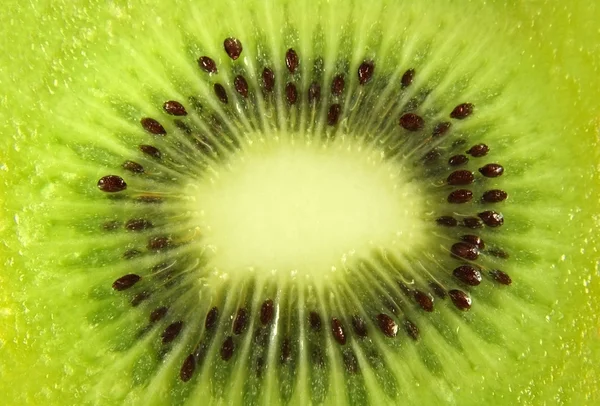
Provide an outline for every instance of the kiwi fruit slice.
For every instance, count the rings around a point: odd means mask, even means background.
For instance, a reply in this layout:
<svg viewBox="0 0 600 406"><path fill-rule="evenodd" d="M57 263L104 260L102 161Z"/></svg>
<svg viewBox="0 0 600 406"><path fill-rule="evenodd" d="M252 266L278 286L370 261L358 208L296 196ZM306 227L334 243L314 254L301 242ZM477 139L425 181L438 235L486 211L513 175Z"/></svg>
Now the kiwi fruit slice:
<svg viewBox="0 0 600 406"><path fill-rule="evenodd" d="M275 404L532 404L595 404L599 403L598 331L598 102L597 7L584 1L562 6L543 3L422 1L278 1L96 3L92 1L7 3L0 24L5 44L2 60L2 218L2 310L0 388L8 404Z"/></svg>

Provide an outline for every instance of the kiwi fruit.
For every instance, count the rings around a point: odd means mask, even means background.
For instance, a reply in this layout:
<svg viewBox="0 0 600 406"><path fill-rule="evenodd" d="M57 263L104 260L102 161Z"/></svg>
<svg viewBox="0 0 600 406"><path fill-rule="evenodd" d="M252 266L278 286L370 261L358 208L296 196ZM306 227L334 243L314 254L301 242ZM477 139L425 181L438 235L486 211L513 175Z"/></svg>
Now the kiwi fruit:
<svg viewBox="0 0 600 406"><path fill-rule="evenodd" d="M276 405L459 404L593 405L599 403L598 324L599 103L598 6L589 2L512 2L284 0L263 1L9 2L2 13L1 100L1 272L0 387L5 404L152 405Z"/></svg>

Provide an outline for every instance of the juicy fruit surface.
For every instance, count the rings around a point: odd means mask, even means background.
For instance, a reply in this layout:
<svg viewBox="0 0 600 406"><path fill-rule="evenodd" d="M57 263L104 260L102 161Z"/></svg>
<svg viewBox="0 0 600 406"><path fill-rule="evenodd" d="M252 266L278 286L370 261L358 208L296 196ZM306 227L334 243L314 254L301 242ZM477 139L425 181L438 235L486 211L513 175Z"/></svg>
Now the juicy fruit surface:
<svg viewBox="0 0 600 406"><path fill-rule="evenodd" d="M442 1L432 4L427 24L418 19L425 13L414 5L383 4L379 7L302 2L277 7L266 4L112 6L99 10L96 4L64 5L58 14L37 10L7 13L31 29L28 36L9 36L20 50L32 48L21 37L31 40L37 51L6 57L2 77L12 84L3 106L3 195L2 233L5 246L2 304L3 383L24 382L3 390L14 403L97 403L193 401L208 387L216 400L231 379L239 390L230 399L241 401L259 387L276 403L282 398L298 403L323 399L329 403L364 402L432 403L441 401L463 403L593 404L597 397L597 367L593 363L599 333L593 315L598 306L596 237L598 197L596 133L598 112L585 81L598 81L591 72L598 64L588 46L595 43L572 27L594 33L583 15L593 16L593 7L572 10L570 23L560 25L561 10L543 4L514 9L509 5L489 5L490 9L466 8L486 21L497 12L496 26L504 37L473 47L470 41L488 27L469 28L463 12ZM271 58L278 79L285 73L285 50L297 48L304 79L309 77L307 64L320 54L328 61L347 55L349 85L358 89L355 67L367 57L376 61L375 79L417 66L415 89L422 89L438 77L436 102L444 105L446 117L458 101L455 94L469 98L484 116L473 115L472 126L498 125L508 132L469 137L469 141L486 141L507 165L502 183L517 205L504 208L507 224L498 232L486 230L492 241L502 242L521 266L510 288L501 291L486 285L473 291L475 307L465 316L440 300L435 309L448 317L439 324L463 329L459 335L435 333L434 316L416 316L421 330L420 342L412 344L406 335L392 342L383 337L392 318L378 317L379 325L369 324L376 351L384 348L387 368L376 368L368 362L368 347L352 336L349 340L353 352L339 352L335 334L323 339L335 372L312 379L310 360L298 368L268 373L262 382L254 377L250 363L223 363L226 334L210 350L208 371L183 385L179 377L182 364L201 334L186 325L168 354L160 344L161 333L179 328L175 318L136 345L131 342L136 323L161 308L130 309L129 298L111 290L112 281L124 275L106 266L121 255L96 251L106 237L95 232L112 211L94 185L98 178L113 172L131 152L124 135L152 141L139 125L141 116L156 117L163 102L190 86L203 95L211 94L195 60L202 55L212 55L223 75L231 69L221 43L233 34L243 40L250 63L257 63L260 45L278 51ZM211 307L199 304L188 298L177 316L194 318L199 326ZM515 52L498 66L498 54L484 45L506 46L521 43L525 53ZM306 8L322 18L340 22L341 30L321 28L303 12ZM455 59L455 67L436 77L436 54ZM36 17L43 14L52 34L50 43L34 30ZM288 294L281 307L302 301L302 291ZM283 124L306 122L282 109ZM399 33L391 21L405 21L410 34ZM121 235L107 245L116 248L133 237ZM237 305L219 306L223 314L236 316ZM247 70L256 90L259 86L257 67ZM433 244L450 247L449 242L432 236ZM246 339L243 352L248 358L253 344ZM323 69L331 80L336 66L332 64ZM277 381L298 384L294 392ZM516 95L531 97L532 102L515 101ZM357 361L361 374L349 374ZM171 210L190 210L187 202ZM254 315L263 301L251 304ZM529 27L552 26L553 32ZM469 93L470 84L485 87ZM363 393L349 393L351 388L364 389ZM441 193L434 198L443 202L446 195ZM309 83L301 83L303 96Z"/></svg>

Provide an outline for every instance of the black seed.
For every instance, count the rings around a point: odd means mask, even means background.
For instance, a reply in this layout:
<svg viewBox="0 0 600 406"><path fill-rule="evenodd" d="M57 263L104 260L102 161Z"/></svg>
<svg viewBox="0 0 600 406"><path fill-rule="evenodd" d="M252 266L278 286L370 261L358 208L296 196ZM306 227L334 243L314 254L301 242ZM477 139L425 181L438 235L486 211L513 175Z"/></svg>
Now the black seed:
<svg viewBox="0 0 600 406"><path fill-rule="evenodd" d="M132 231L139 231L151 228L153 227L153 225L149 220L143 219L131 219L126 222L125 227L127 230Z"/></svg>
<svg viewBox="0 0 600 406"><path fill-rule="evenodd" d="M240 335L246 329L248 318L248 313L246 309L244 308L240 308L237 312L233 325L233 331L235 335Z"/></svg>
<svg viewBox="0 0 600 406"><path fill-rule="evenodd" d="M479 251L476 246L466 242L459 242L452 245L451 251L455 256L469 260L476 260L479 256Z"/></svg>
<svg viewBox="0 0 600 406"><path fill-rule="evenodd" d="M275 77L274 73L270 68L266 67L263 70L262 77L264 90L267 92L271 92L274 88L275 82Z"/></svg>
<svg viewBox="0 0 600 406"><path fill-rule="evenodd" d="M502 271L498 270L492 270L494 271L490 271L490 274L496 282L497 282L504 285L511 285L512 281L509 275Z"/></svg>
<svg viewBox="0 0 600 406"><path fill-rule="evenodd" d="M108 175L103 177L98 181L97 186L101 191L110 193L119 192L125 190L127 186L126 182L121 177L114 175Z"/></svg>
<svg viewBox="0 0 600 406"><path fill-rule="evenodd" d="M165 328L165 329L162 334L162 344L166 344L172 342L178 336L181 331L183 326L183 322L182 321L178 321L171 324Z"/></svg>
<svg viewBox="0 0 600 406"><path fill-rule="evenodd" d="M466 150L467 153L474 157L481 157L486 155L489 151L489 147L485 144L479 144L472 146L467 152Z"/></svg>
<svg viewBox="0 0 600 406"><path fill-rule="evenodd" d="M228 361L233 355L233 354L235 347L234 341L232 336L228 336L224 341L220 350L220 353L221 357L224 361Z"/></svg>
<svg viewBox="0 0 600 406"><path fill-rule="evenodd" d="M467 217L463 219L463 226L464 226L471 229L475 229L482 228L484 225L482 221L478 218L474 217Z"/></svg>
<svg viewBox="0 0 600 406"><path fill-rule="evenodd" d="M479 269L475 267L468 265L464 265L458 267L453 270L453 275L458 279L464 283L471 286L476 286L480 284L482 280L482 276Z"/></svg>
<svg viewBox="0 0 600 406"><path fill-rule="evenodd" d="M315 331L320 331L321 327L321 319L318 313L314 311L311 311L309 315L309 321L311 328Z"/></svg>
<svg viewBox="0 0 600 406"><path fill-rule="evenodd" d="M397 333L398 327L394 320L389 316L382 313L378 315L376 317L380 330L387 336L390 337L395 337Z"/></svg>
<svg viewBox="0 0 600 406"><path fill-rule="evenodd" d="M308 99L309 103L315 103L319 101L320 100L321 92L320 85L315 82L312 82L309 88L308 93Z"/></svg>
<svg viewBox="0 0 600 406"><path fill-rule="evenodd" d="M460 189L452 192L448 195L447 201L450 203L458 204L465 203L471 201L473 197L473 193L469 190L464 189Z"/></svg>
<svg viewBox="0 0 600 406"><path fill-rule="evenodd" d="M141 119L140 124L141 122L142 127L148 132L155 135L166 135L166 131L164 127L156 120L155 119L146 117L146 118Z"/></svg>
<svg viewBox="0 0 600 406"><path fill-rule="evenodd" d="M411 321L407 319L405 319L403 323L406 333L415 341L419 340L420 332L416 324Z"/></svg>
<svg viewBox="0 0 600 406"><path fill-rule="evenodd" d="M280 349L280 362L281 364L285 364L291 361L291 344L289 338L285 337L282 341Z"/></svg>
<svg viewBox="0 0 600 406"><path fill-rule="evenodd" d="M367 336L368 334L366 323L364 321L360 316L356 315L355 314L352 318L352 323L354 331L358 336L362 338Z"/></svg>
<svg viewBox="0 0 600 406"><path fill-rule="evenodd" d="M344 365L346 370L349 374L353 375L359 372L359 366L358 361L355 355L352 351L348 349L348 350L343 352L343 357Z"/></svg>
<svg viewBox="0 0 600 406"><path fill-rule="evenodd" d="M491 164L487 164L479 169L479 171L483 176L491 178L500 176L503 174L504 170L502 166L498 164L493 163Z"/></svg>
<svg viewBox="0 0 600 406"><path fill-rule="evenodd" d="M217 322L218 316L218 309L217 307L213 307L207 314L205 320L205 328L206 330L210 330L214 327L216 322Z"/></svg>
<svg viewBox="0 0 600 406"><path fill-rule="evenodd" d="M332 104L329 109L327 117L328 121L328 125L332 126L336 125L339 119L339 117L341 113L341 108L340 104Z"/></svg>
<svg viewBox="0 0 600 406"><path fill-rule="evenodd" d="M196 365L196 363L195 358L193 354L189 354L184 361L180 370L180 379L184 382L186 382L190 380L193 375Z"/></svg>
<svg viewBox="0 0 600 406"><path fill-rule="evenodd" d="M106 231L113 231L119 228L120 228L121 224L119 221L114 220L112 221L108 221L103 224L103 229Z"/></svg>
<svg viewBox="0 0 600 406"><path fill-rule="evenodd" d="M219 100L223 103L226 104L228 103L228 97L225 88L220 84L215 82L214 87L214 91Z"/></svg>
<svg viewBox="0 0 600 406"><path fill-rule="evenodd" d="M113 282L112 287L114 290L121 291L125 290L130 288L138 282L141 278L139 275L135 274L128 274L119 278Z"/></svg>
<svg viewBox="0 0 600 406"><path fill-rule="evenodd" d="M154 158L160 159L162 155L161 154L160 149L159 151L156 147L149 145L139 145L139 149L145 154L150 156Z"/></svg>
<svg viewBox="0 0 600 406"><path fill-rule="evenodd" d="M151 312L149 319L150 323L154 323L164 318L168 311L168 307L164 306L157 308Z"/></svg>
<svg viewBox="0 0 600 406"><path fill-rule="evenodd" d="M144 170L143 166L138 163L131 161L125 161L122 165L123 169L127 170L133 173L142 173L145 171Z"/></svg>
<svg viewBox="0 0 600 406"><path fill-rule="evenodd" d="M438 137L443 135L446 134L451 127L451 123L449 122L444 122L437 124L434 128L431 134L435 137Z"/></svg>
<svg viewBox="0 0 600 406"><path fill-rule="evenodd" d="M175 116L186 116L187 112L185 108L181 103L177 101L172 100L164 103L163 106L164 111L169 114Z"/></svg>
<svg viewBox="0 0 600 406"><path fill-rule="evenodd" d="M242 75L237 75L234 80L234 85L237 92L245 98L249 97L248 96L248 90L249 90L247 81L246 80Z"/></svg>
<svg viewBox="0 0 600 406"><path fill-rule="evenodd" d="M437 224L443 226L450 227L454 227L458 225L458 221L454 218L450 216L442 216L438 218L437 217L436 222Z"/></svg>
<svg viewBox="0 0 600 406"><path fill-rule="evenodd" d="M331 91L333 96L338 96L342 95L343 91L344 91L345 83L343 75L339 74L334 77L332 83L331 87Z"/></svg>
<svg viewBox="0 0 600 406"><path fill-rule="evenodd" d="M413 296L415 300L419 305L422 309L428 312L432 312L434 308L433 299L430 295L424 292L419 290L415 290L413 294Z"/></svg>
<svg viewBox="0 0 600 406"><path fill-rule="evenodd" d="M260 320L263 325L267 325L272 321L274 314L274 305L272 300L270 299L264 301L261 307L260 318Z"/></svg>
<svg viewBox="0 0 600 406"><path fill-rule="evenodd" d="M502 225L503 225L504 221L502 214L498 213L494 211L483 211L485 212L478 213L478 217L488 226L493 227L498 227Z"/></svg>
<svg viewBox="0 0 600 406"><path fill-rule="evenodd" d="M136 257L142 254L141 253L141 252L135 249L131 249L124 252L122 256L123 258L128 260Z"/></svg>
<svg viewBox="0 0 600 406"><path fill-rule="evenodd" d="M468 158L464 155L455 155L448 159L448 164L452 166L459 166L467 163L468 162Z"/></svg>
<svg viewBox="0 0 600 406"><path fill-rule="evenodd" d="M413 81L415 73L415 69L408 69L403 75L401 79L401 88L405 88L411 85Z"/></svg>
<svg viewBox="0 0 600 406"><path fill-rule="evenodd" d="M243 47L240 41L236 38L231 37L224 40L224 48L229 57L233 60L237 60L239 57L243 49Z"/></svg>
<svg viewBox="0 0 600 406"><path fill-rule="evenodd" d="M296 87L294 83L288 82L285 89L286 97L287 100L290 105L294 105L296 103L298 95Z"/></svg>
<svg viewBox="0 0 600 406"><path fill-rule="evenodd" d="M285 58L286 65L290 73L294 74L296 70L299 65L299 58L295 50L291 48L287 50Z"/></svg>
<svg viewBox="0 0 600 406"><path fill-rule="evenodd" d="M474 180L474 174L467 170L458 170L453 172L448 176L447 181L448 185L464 185L471 184Z"/></svg>
<svg viewBox="0 0 600 406"><path fill-rule="evenodd" d="M471 299L465 292L458 290L450 290L448 293L453 303L458 309L462 310L466 310L470 309L471 305Z"/></svg>
<svg viewBox="0 0 600 406"><path fill-rule="evenodd" d="M363 85L370 81L374 73L375 65L373 61L364 60L361 64L358 69L358 73L359 85Z"/></svg>
<svg viewBox="0 0 600 406"><path fill-rule="evenodd" d="M484 242L479 236L475 235L472 235L468 234L470 235L465 235L461 236L461 240L471 244L475 246L479 249L481 250L485 248L485 246Z"/></svg>
<svg viewBox="0 0 600 406"><path fill-rule="evenodd" d="M339 344L344 345L346 342L346 338L342 323L337 318L333 318L332 317L331 322L332 333L335 339Z"/></svg>
<svg viewBox="0 0 600 406"><path fill-rule="evenodd" d="M433 281L429 283L429 286L433 291L436 296L442 299L445 299L446 295L446 291L445 290L439 283Z"/></svg>
<svg viewBox="0 0 600 406"><path fill-rule="evenodd" d="M217 68L216 64L214 60L207 56L203 56L198 59L198 64L200 68L209 73L217 73Z"/></svg>
<svg viewBox="0 0 600 406"><path fill-rule="evenodd" d="M438 159L440 158L441 154L439 150L437 149L432 149L426 154L422 158L425 164L430 164L434 162Z"/></svg>
<svg viewBox="0 0 600 406"><path fill-rule="evenodd" d="M509 258L510 255L504 250L499 248L496 248L492 249L487 253L493 256L498 258L505 259Z"/></svg>
<svg viewBox="0 0 600 406"><path fill-rule="evenodd" d="M503 191L498 189L493 189L495 190L489 190L483 193L482 200L489 203L495 203L500 202L506 200L507 196L508 196L506 192Z"/></svg>
<svg viewBox="0 0 600 406"><path fill-rule="evenodd" d="M404 113L400 118L399 122L401 126L405 129L409 131L418 131L423 128L425 123L423 119L419 116L413 113Z"/></svg>
<svg viewBox="0 0 600 406"><path fill-rule="evenodd" d="M147 246L148 250L155 251L159 251L163 249L167 248L170 246L171 242L170 238L162 236L157 236L159 237L153 237L149 239Z"/></svg>
<svg viewBox="0 0 600 406"><path fill-rule="evenodd" d="M133 307L136 307L144 301L150 298L151 294L148 292L144 291L135 295L132 299L130 303Z"/></svg>
<svg viewBox="0 0 600 406"><path fill-rule="evenodd" d="M471 115L473 112L473 104L469 103L462 103L464 104L457 105L453 110L450 115L451 118L458 119L464 119Z"/></svg>

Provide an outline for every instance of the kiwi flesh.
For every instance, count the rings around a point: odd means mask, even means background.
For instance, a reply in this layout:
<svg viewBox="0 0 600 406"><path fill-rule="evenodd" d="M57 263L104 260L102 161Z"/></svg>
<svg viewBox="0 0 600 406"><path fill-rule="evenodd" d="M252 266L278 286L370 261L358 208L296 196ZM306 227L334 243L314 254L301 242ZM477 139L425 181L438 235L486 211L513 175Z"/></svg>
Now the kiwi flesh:
<svg viewBox="0 0 600 406"><path fill-rule="evenodd" d="M3 56L2 82L9 83L2 107L2 241L3 277L0 388L10 404L598 404L598 303L598 109L596 101L598 54L588 51L599 42L593 5L573 4L568 24L561 21L565 10L547 5L502 3L456 5L451 1L357 4L350 2L194 2L102 5L80 1L55 9L10 7L3 17L3 35L17 52Z"/></svg>

